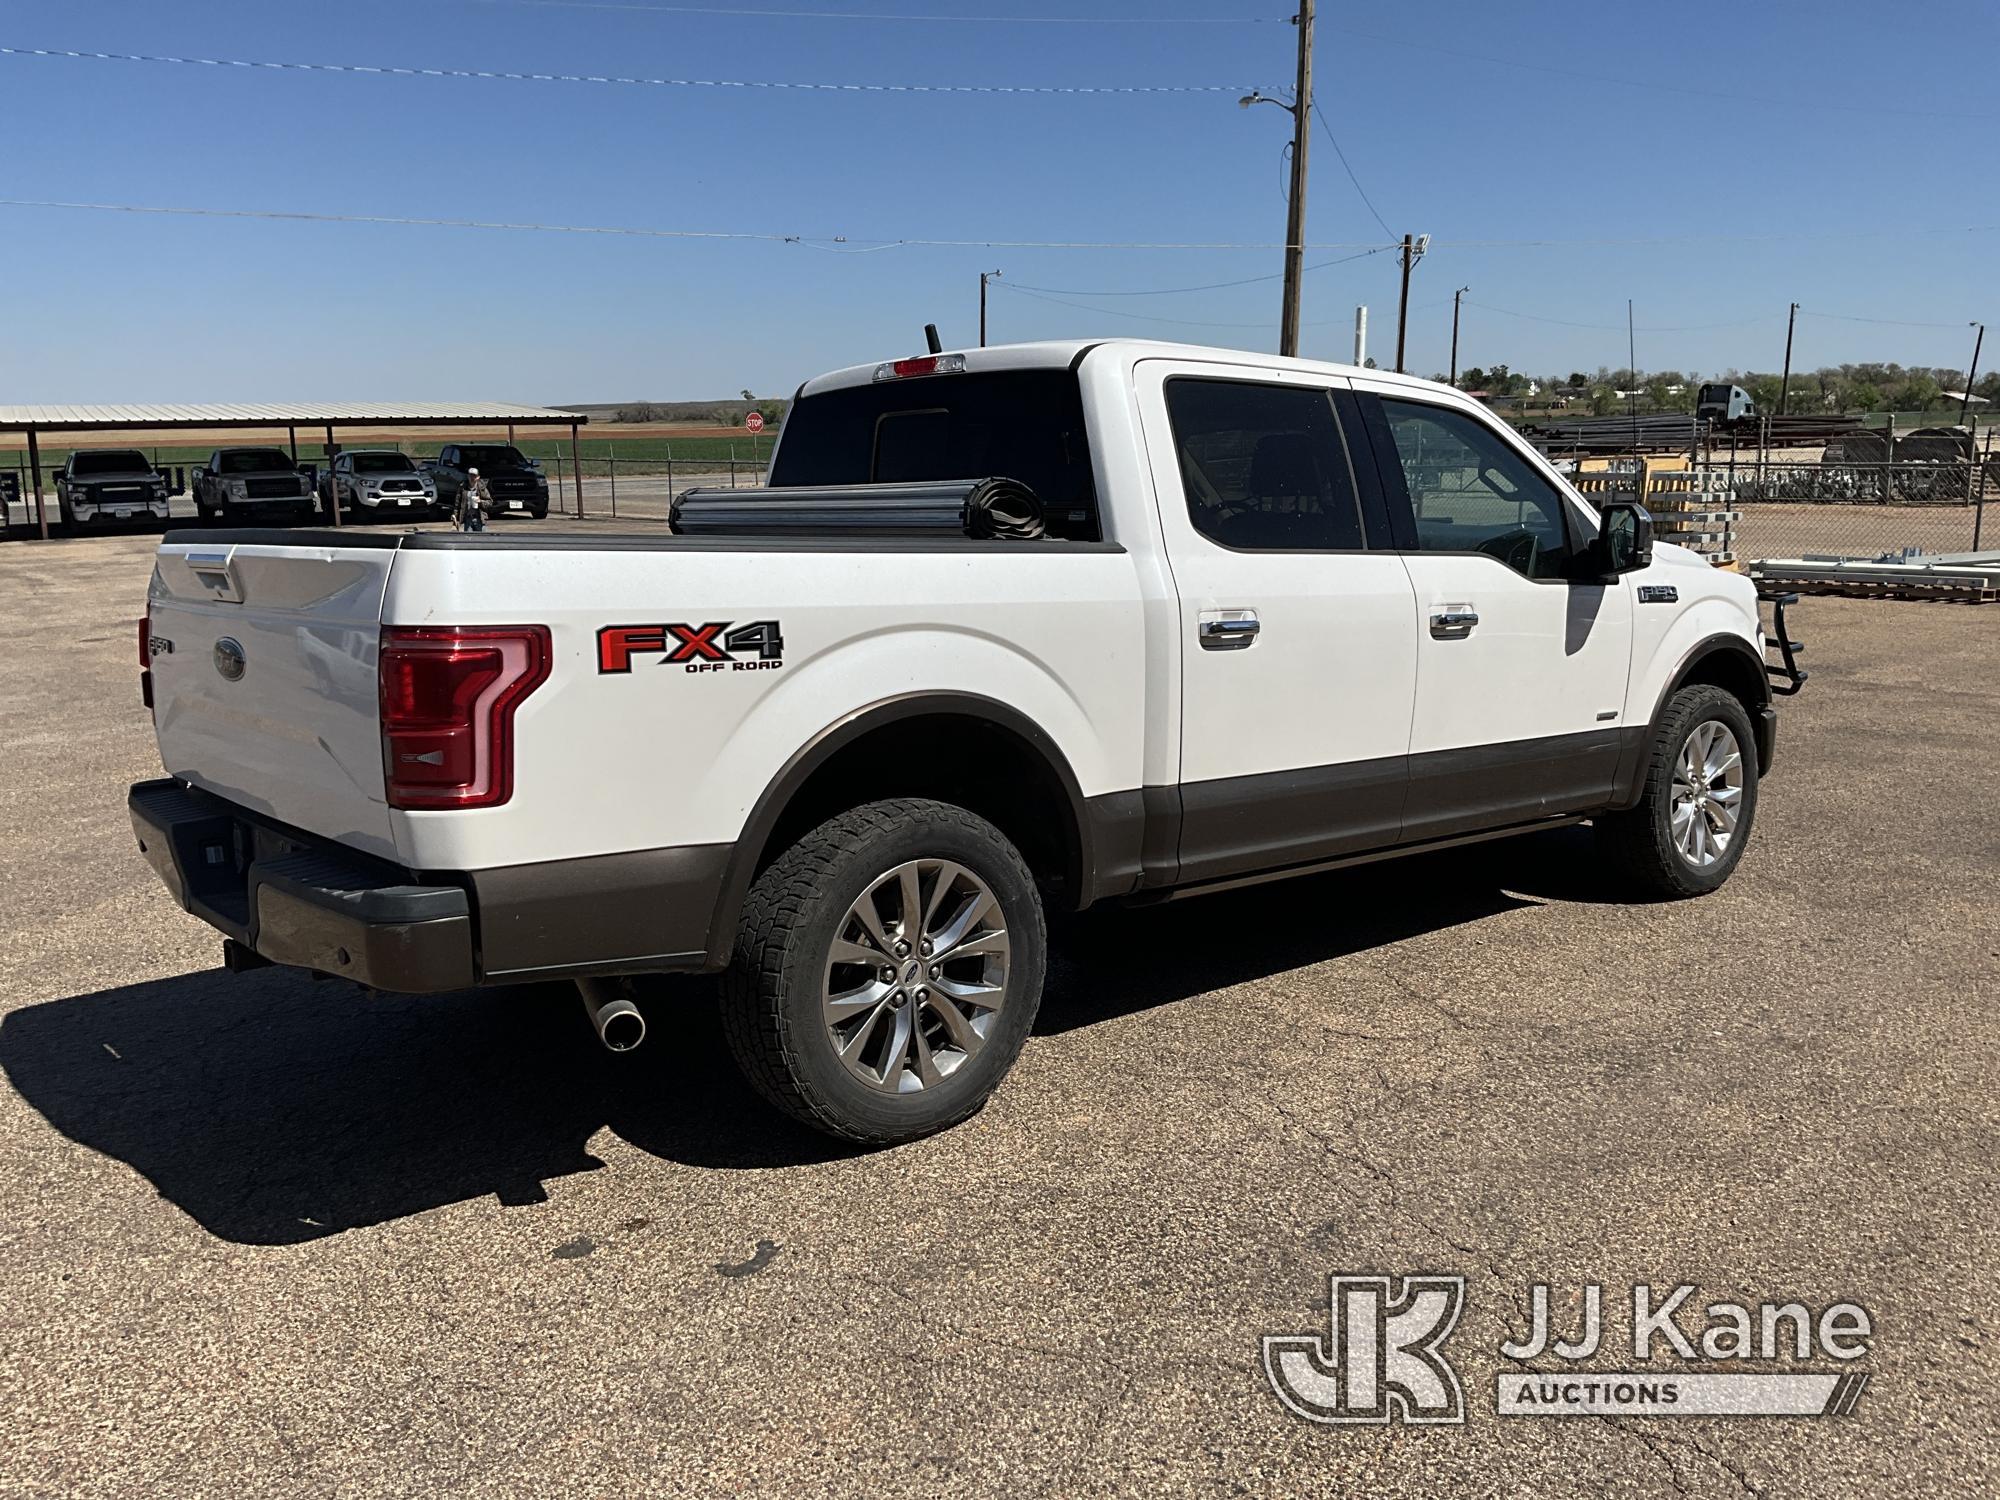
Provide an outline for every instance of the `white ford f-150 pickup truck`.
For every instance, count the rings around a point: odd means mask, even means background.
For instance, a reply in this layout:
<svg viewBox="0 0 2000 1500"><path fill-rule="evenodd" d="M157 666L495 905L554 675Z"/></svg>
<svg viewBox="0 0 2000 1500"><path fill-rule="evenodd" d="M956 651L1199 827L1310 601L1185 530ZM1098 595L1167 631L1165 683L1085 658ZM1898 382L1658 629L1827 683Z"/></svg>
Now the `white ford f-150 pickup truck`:
<svg viewBox="0 0 2000 1500"><path fill-rule="evenodd" d="M1511 430L1453 389L1370 370L1144 341L990 347L854 367L800 387L763 490L687 498L672 531L515 534L179 531L161 543L142 635L143 684L168 779L134 785L128 801L141 849L180 904L224 932L230 967L282 963L405 993L575 978L607 1043L630 1046L644 1030L626 980L661 971L721 971L730 1045L761 1092L811 1125L860 1141L907 1139L963 1120L989 1096L1028 1036L1043 984L1046 916L1111 901L1159 900L1582 820L1596 823L1605 857L1640 891L1686 897L1718 888L1742 857L1774 746L1773 694L1803 681L1790 656L1769 667L1754 585L1653 537L1637 505L1591 507Z"/></svg>

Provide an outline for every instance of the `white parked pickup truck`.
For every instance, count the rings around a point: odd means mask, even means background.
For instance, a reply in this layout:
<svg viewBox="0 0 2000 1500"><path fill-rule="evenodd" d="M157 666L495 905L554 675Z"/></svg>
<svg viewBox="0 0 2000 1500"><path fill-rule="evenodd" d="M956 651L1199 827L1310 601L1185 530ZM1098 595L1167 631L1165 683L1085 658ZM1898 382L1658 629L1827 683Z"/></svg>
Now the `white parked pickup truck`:
<svg viewBox="0 0 2000 1500"><path fill-rule="evenodd" d="M1109 340L989 348L855 366L799 389L763 490L688 501L673 533L176 532L160 545L141 652L167 778L130 789L139 846L182 906L224 932L229 965L287 964L397 992L576 978L607 1043L630 1046L644 1030L625 980L660 971L721 971L731 1045L758 1088L801 1120L857 1141L903 1140L956 1123L981 1106L1024 1044L1044 982L1045 916L1112 901L1154 901L1588 819L1634 888L1666 897L1713 891L1741 859L1775 743L1772 697L1803 680L1791 661L1768 668L1754 585L1653 537L1638 506L1591 507L1512 431L1453 389L1370 370L1195 347ZM975 491L1033 501L1008 527L978 524Z"/></svg>

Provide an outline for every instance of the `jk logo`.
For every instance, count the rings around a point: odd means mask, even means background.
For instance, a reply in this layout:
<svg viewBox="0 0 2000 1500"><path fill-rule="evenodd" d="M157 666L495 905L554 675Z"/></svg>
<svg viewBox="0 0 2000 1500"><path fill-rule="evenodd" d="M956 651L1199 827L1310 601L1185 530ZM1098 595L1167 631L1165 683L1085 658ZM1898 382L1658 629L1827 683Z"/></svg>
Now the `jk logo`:
<svg viewBox="0 0 2000 1500"><path fill-rule="evenodd" d="M1391 1277L1335 1275L1330 1278L1330 1339L1311 1334L1265 1336L1262 1341L1264 1370L1279 1399L1296 1414L1313 1422L1387 1424L1397 1413L1405 1423L1463 1424L1464 1397L1457 1373L1438 1351L1462 1315L1466 1279L1457 1276L1413 1275L1401 1278L1400 1295L1393 1295Z"/></svg>

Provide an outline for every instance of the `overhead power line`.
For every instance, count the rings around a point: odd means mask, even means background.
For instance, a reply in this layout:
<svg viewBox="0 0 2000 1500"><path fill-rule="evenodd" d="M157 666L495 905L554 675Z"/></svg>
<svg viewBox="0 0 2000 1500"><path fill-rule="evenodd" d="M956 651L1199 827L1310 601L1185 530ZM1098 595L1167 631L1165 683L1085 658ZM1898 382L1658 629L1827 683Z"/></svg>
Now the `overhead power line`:
<svg viewBox="0 0 2000 1500"><path fill-rule="evenodd" d="M1867 316L1849 315L1812 310L1801 305L1798 310L1801 315L1850 322L1907 327L1958 330L1965 327L1965 323L1924 322Z"/></svg>
<svg viewBox="0 0 2000 1500"><path fill-rule="evenodd" d="M1900 108L1871 102L1864 104L1843 104L1822 99L1785 99L1689 85L1665 83L1641 77L1617 76L1514 58L1502 57L1386 35L1351 27L1330 25L1326 28L1357 38L1428 53L1536 73L1575 78L1623 87L1798 110L1820 110L1874 116L1887 114L1928 118L1990 120L2000 117L1992 112Z"/></svg>
<svg viewBox="0 0 2000 1500"><path fill-rule="evenodd" d="M996 281L990 284L995 288L1030 297L1036 300L1078 310L1109 316L1184 327L1222 329L1268 328L1272 325L1269 318L1248 322L1231 322L1184 319L1094 306L1040 293L1005 281ZM1332 326L1326 322L1306 322L1303 327Z"/></svg>
<svg viewBox="0 0 2000 1500"><path fill-rule="evenodd" d="M687 240L731 240L874 248L898 247L1212 252L1284 249L1284 242L1103 240L917 236L879 237L763 231L703 230L633 226L563 224L542 222L98 202L74 200L0 199L0 207L231 219L477 229ZM1866 237L1917 238L1948 234L1984 234L2000 230L2000 225L1973 225L1930 229L1821 234L1808 232L1769 235L1699 234L1640 239L1573 239L1433 241L1431 248L1582 248L1661 244L1760 241L1819 241ZM1307 250L1346 250L1375 253L1389 247L1377 241L1308 243Z"/></svg>
<svg viewBox="0 0 2000 1500"><path fill-rule="evenodd" d="M1319 106L1315 98L1312 102L1312 111L1328 141L1342 165L1357 194L1385 235L1394 238L1394 234L1375 206L1359 180Z"/></svg>
<svg viewBox="0 0 2000 1500"><path fill-rule="evenodd" d="M1205 242L1052 240L913 237L870 239L834 234L811 235L764 231L696 230L648 227L562 224L531 221L499 221L462 218L377 215L257 209L239 209L54 200L0 199L0 207L251 220L535 232L681 240L750 241L799 244L812 248L845 247L879 249L906 247L1016 249L1074 249L1136 251L1264 251L1283 248L1282 242ZM1312 248L1380 250L1376 245L1333 242Z"/></svg>
<svg viewBox="0 0 2000 1500"><path fill-rule="evenodd" d="M1226 281L1179 287L1138 289L1107 289L1089 290L1040 287L1013 282L1007 284L1018 289L1060 296L1129 296L1136 297L1190 293L1224 289L1281 279L1283 272L1278 272ZM1351 255L1316 263L1303 268L1308 272L1348 263L1394 248L1392 244L1386 243Z"/></svg>
<svg viewBox="0 0 2000 1500"><path fill-rule="evenodd" d="M642 3L638 0L472 0L472 3L537 8L738 17L905 23L962 23L1145 26L1177 25L1220 26L1290 24L1290 16L1058 15L862 12Z"/></svg>
<svg viewBox="0 0 2000 1500"><path fill-rule="evenodd" d="M1595 331L1664 333L1709 331L1745 327L1778 320L1779 314L1767 314L1745 319L1694 325L1639 325L1630 331L1627 324L1607 325L1577 321L1509 310L1465 297L1464 305L1520 319Z"/></svg>
<svg viewBox="0 0 2000 1500"><path fill-rule="evenodd" d="M628 86L830 92L1002 95L1120 95L1238 93L1240 86L1219 84L1081 85L922 84L721 79L568 74L534 72L134 54L86 50L0 46L0 56L375 76Z"/></svg>

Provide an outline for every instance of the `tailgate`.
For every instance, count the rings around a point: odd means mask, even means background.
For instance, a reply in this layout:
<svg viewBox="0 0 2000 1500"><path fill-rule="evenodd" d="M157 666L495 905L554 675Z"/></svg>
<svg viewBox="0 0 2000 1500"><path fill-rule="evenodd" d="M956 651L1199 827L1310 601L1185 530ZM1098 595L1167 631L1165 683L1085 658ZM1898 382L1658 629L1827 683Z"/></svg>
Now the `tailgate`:
<svg viewBox="0 0 2000 1500"><path fill-rule="evenodd" d="M396 550L390 545L168 542L161 545L149 594L157 739L168 774L279 821L391 859L396 852L384 792L377 677L381 604Z"/></svg>

